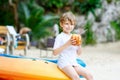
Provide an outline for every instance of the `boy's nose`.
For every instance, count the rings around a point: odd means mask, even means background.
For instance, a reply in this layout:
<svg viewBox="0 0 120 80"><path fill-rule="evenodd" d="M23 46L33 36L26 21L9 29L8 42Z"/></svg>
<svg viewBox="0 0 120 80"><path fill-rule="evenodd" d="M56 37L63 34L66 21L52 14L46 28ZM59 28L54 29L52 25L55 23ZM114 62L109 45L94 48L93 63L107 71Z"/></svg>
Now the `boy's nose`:
<svg viewBox="0 0 120 80"><path fill-rule="evenodd" d="M70 29L72 29L74 27L70 25Z"/></svg>

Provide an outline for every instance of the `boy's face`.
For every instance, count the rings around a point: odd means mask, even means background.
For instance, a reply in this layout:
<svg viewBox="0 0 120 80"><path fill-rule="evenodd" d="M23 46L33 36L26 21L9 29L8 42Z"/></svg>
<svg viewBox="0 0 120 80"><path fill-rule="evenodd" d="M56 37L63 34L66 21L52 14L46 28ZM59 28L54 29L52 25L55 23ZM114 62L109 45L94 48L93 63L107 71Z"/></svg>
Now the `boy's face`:
<svg viewBox="0 0 120 80"><path fill-rule="evenodd" d="M71 23L71 22L67 20L68 21L66 21L62 23L61 22L61 26L63 30L63 32L64 32L68 34L73 30L75 25Z"/></svg>

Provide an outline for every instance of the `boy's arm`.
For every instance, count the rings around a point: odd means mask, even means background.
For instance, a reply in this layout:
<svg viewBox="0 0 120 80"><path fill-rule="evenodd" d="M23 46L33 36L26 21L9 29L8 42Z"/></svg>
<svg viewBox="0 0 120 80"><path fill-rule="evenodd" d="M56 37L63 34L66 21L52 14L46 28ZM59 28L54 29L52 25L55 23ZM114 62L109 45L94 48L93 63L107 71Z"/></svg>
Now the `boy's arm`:
<svg viewBox="0 0 120 80"><path fill-rule="evenodd" d="M79 45L77 50L77 54L78 56L82 53L81 46L82 45Z"/></svg>
<svg viewBox="0 0 120 80"><path fill-rule="evenodd" d="M67 42L63 45L60 47L53 50L53 54L56 55L60 53L65 49L71 45L71 40L67 40L69 41Z"/></svg>

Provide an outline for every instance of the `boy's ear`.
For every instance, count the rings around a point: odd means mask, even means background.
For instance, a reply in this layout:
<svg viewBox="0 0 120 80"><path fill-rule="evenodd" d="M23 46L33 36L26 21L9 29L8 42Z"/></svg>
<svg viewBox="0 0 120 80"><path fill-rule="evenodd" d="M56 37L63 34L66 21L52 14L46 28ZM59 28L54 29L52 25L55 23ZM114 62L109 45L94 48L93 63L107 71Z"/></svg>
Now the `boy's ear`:
<svg viewBox="0 0 120 80"><path fill-rule="evenodd" d="M62 23L60 21L60 27L63 27Z"/></svg>

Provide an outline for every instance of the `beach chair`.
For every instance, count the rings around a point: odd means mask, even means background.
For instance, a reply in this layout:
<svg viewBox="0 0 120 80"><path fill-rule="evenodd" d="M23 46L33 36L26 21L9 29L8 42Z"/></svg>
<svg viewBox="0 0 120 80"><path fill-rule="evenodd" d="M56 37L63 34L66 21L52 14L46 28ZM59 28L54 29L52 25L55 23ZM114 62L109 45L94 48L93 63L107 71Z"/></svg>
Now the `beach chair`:
<svg viewBox="0 0 120 80"><path fill-rule="evenodd" d="M55 38L47 38L46 42L45 43L45 49L40 49L43 50L47 53L46 54L45 58L49 58L48 57L52 58L53 56L52 57L53 51L53 49ZM40 57L42 57L41 54L42 56L42 52L40 50L40 55L41 53ZM51 56L49 56L50 54L51 52Z"/></svg>
<svg viewBox="0 0 120 80"><path fill-rule="evenodd" d="M14 50L24 50L24 55L26 55L30 45L30 42L28 34L25 34L21 35L17 33L13 26L7 26L7 28L9 32L12 39L11 46L10 45L11 53L14 54Z"/></svg>
<svg viewBox="0 0 120 80"><path fill-rule="evenodd" d="M8 32L8 28L7 30L6 26L0 26L0 49L2 53L6 53L9 54L9 50L10 42L10 36Z"/></svg>

